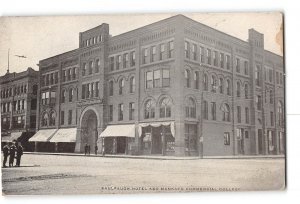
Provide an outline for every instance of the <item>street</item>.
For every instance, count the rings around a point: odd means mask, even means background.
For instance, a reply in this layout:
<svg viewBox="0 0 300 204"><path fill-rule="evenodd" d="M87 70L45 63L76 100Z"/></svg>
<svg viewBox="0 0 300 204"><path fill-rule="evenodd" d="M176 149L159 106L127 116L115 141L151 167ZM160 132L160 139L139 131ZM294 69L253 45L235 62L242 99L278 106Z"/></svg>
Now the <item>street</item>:
<svg viewBox="0 0 300 204"><path fill-rule="evenodd" d="M41 155L25 154L22 158L21 167L6 168L2 168L2 180L3 194L7 195L58 194L88 194L111 193L132 193L143 192L152 193L157 192L200 191L232 191L284 189L285 183L285 160L281 158L230 159L205 159L163 160L122 158L116 158L73 156L49 155Z"/></svg>

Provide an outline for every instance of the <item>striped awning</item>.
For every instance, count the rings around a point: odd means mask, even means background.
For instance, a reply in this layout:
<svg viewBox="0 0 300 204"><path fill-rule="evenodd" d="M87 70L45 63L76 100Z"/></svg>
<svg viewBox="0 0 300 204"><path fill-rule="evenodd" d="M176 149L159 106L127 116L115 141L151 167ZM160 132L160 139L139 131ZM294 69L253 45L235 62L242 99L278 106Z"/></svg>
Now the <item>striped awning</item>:
<svg viewBox="0 0 300 204"><path fill-rule="evenodd" d="M135 125L109 125L111 126L107 126L107 128L98 136L101 137L129 137L134 138L135 136Z"/></svg>
<svg viewBox="0 0 300 204"><path fill-rule="evenodd" d="M42 129L40 130L34 135L29 139L29 142L48 142L56 132L58 130L56 129Z"/></svg>
<svg viewBox="0 0 300 204"><path fill-rule="evenodd" d="M58 130L50 140L50 142L76 142L76 136L77 128L67 128L63 129L58 129Z"/></svg>

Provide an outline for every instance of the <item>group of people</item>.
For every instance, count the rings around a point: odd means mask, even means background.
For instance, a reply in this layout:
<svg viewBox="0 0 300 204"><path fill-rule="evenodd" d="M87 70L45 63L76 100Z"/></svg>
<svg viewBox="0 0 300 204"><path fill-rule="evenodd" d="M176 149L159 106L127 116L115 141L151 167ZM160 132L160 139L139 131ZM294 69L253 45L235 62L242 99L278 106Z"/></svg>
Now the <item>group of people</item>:
<svg viewBox="0 0 300 204"><path fill-rule="evenodd" d="M86 143L84 149L85 151L85 155L90 155L90 145ZM95 154L96 156L98 152L98 147L99 146L95 145L95 150L94 148Z"/></svg>
<svg viewBox="0 0 300 204"><path fill-rule="evenodd" d="M4 155L3 164L3 168L7 167L6 165L8 157L9 157L9 167L13 167L14 165L14 161L16 158L16 162L15 166L18 167L20 167L21 157L23 154L23 148L19 142L15 141L7 143L3 146L3 157Z"/></svg>

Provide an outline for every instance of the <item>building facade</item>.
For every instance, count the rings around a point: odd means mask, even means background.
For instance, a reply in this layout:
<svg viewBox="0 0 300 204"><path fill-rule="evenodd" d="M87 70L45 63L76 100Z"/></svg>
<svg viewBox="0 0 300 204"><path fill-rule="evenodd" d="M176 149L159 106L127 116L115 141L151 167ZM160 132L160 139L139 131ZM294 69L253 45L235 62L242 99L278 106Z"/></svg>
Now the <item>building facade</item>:
<svg viewBox="0 0 300 204"><path fill-rule="evenodd" d="M109 35L109 25L105 23L79 34L79 48L75 50L40 61L37 126L38 133L29 140L35 143L38 151L68 151L83 152L87 143L93 151L97 145L99 151L109 154L153 154L179 156L211 156L285 154L284 72L283 58L264 49L264 36L253 29L249 29L249 40L244 41L214 29L181 15L172 17L113 37Z"/></svg>
<svg viewBox="0 0 300 204"><path fill-rule="evenodd" d="M1 142L10 142L16 140L22 143L25 148L25 151L31 151L32 149L28 143L29 138L34 135L36 129L37 99L38 83L37 79L39 73L31 68L28 68L26 71L18 73L11 73L7 72L5 75L0 77L1 91Z"/></svg>

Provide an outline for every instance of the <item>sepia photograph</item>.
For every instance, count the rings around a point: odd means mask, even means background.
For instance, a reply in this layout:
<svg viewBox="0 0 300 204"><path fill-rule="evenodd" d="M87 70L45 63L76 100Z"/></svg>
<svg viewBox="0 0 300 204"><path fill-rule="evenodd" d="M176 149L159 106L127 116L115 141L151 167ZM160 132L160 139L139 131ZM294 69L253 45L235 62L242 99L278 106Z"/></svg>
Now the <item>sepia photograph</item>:
<svg viewBox="0 0 300 204"><path fill-rule="evenodd" d="M285 87L286 73L284 61L283 13L277 12L182 13L159 13L38 16L0 16L0 52L2 195L64 195L113 194L252 191L283 191L286 187L286 118Z"/></svg>

